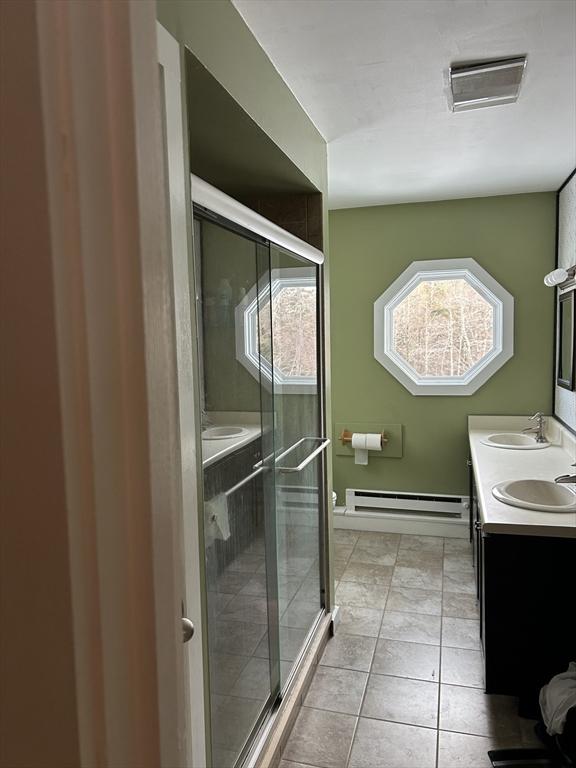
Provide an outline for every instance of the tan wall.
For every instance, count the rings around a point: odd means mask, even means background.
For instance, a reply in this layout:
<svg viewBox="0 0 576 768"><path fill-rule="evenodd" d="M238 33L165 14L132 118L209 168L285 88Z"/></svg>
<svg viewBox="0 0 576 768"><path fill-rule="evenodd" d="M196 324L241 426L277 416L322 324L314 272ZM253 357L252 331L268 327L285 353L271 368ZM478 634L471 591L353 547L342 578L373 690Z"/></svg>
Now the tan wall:
<svg viewBox="0 0 576 768"><path fill-rule="evenodd" d="M0 765L4 768L62 768L79 765L67 531L56 346L45 167L37 51L35 7L29 0L0 2L2 65L0 69L0 114L2 119L0 188L1 230L1 281L0 484Z"/></svg>

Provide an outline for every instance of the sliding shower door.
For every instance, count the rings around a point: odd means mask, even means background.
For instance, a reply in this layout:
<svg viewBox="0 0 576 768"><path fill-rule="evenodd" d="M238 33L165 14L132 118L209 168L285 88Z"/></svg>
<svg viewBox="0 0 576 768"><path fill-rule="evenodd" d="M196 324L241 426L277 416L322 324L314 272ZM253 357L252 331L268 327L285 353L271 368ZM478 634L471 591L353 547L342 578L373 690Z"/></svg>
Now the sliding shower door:
<svg viewBox="0 0 576 768"><path fill-rule="evenodd" d="M210 728L213 767L230 768L243 762L259 728L280 698L323 610L322 571L322 522L324 518L323 455L328 442L324 438L321 400L318 265L295 254L195 204L194 229L197 307L202 414L203 510L201 519L205 551L208 653L211 707Z"/></svg>
<svg viewBox="0 0 576 768"><path fill-rule="evenodd" d="M203 385L202 441L204 513L203 518L206 581L208 653L210 686L212 766L230 768L240 762L258 726L280 694L274 469L273 385L262 373L258 328L270 323L270 269L268 244L244 232L237 231L198 213L195 219L195 242L197 283L201 288L197 303L201 332L200 351ZM250 369L237 360L237 323L239 306L247 306L252 337Z"/></svg>
<svg viewBox="0 0 576 768"><path fill-rule="evenodd" d="M322 610L321 573L321 529L323 497L323 454L328 442L323 437L320 390L320 370L318 266L276 246L271 244L271 306L275 426L275 451L278 591L280 611L280 657L282 661L282 683L284 687L292 668Z"/></svg>

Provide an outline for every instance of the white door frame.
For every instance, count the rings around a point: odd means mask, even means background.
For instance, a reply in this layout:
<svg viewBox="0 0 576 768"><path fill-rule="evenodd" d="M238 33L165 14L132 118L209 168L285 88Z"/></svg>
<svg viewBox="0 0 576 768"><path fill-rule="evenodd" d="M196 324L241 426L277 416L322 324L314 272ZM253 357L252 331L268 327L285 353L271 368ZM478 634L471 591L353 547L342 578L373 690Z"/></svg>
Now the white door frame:
<svg viewBox="0 0 576 768"><path fill-rule="evenodd" d="M55 309L66 505L79 748L81 768L113 768L117 766L180 768L189 765L183 671L185 666L180 613L182 592L181 541L182 497L177 358L172 269L168 240L156 31L156 8L153 0L77 2L73 0L30 0L36 25L47 180L45 201L50 223L50 259L53 281L44 288Z"/></svg>
<svg viewBox="0 0 576 768"><path fill-rule="evenodd" d="M172 262L176 342L177 376L181 457L182 515L181 533L183 566L184 602L187 617L193 621L195 629L194 637L186 645L186 671L188 702L187 711L190 725L188 750L190 766L201 768L206 765L206 722L205 713L206 687L203 652L203 627L202 574L200 554L202 532L199 528L200 491L197 480L201 467L201 452L198 448L199 427L197 420L199 393L193 363L196 351L193 341L195 324L191 297L191 244L189 240L193 234L186 162L181 66L181 48L178 42L161 24L157 23L158 54L164 93L165 132Z"/></svg>

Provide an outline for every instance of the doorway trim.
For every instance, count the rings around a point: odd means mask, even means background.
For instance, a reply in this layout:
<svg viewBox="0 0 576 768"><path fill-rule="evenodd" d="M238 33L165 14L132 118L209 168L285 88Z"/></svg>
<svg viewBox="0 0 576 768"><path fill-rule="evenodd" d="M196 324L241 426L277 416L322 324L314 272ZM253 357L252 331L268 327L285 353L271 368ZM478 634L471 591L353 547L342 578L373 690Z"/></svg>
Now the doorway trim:
<svg viewBox="0 0 576 768"><path fill-rule="evenodd" d="M160 66L163 103L165 154L173 284L178 409L179 413L181 494L180 554L182 563L183 612L194 624L194 636L185 646L186 714L189 724L187 731L187 750L190 766L200 768L206 764L207 729L204 618L205 603L202 586L205 582L201 556L203 533L199 511L202 507L201 489L197 481L202 472L201 444L200 440L198 371L194 369L196 351L193 336L195 303L190 299L194 276L191 258L193 229L190 225L191 213L184 131L183 88L180 43L157 21L158 61Z"/></svg>
<svg viewBox="0 0 576 768"><path fill-rule="evenodd" d="M45 288L54 304L65 481L77 713L80 764L85 767L137 765L141 768L182 768L189 765L185 741L187 725L182 691L181 560L177 549L181 499L172 279L167 233L156 37L156 10L154 0L129 0L123 3L30 0L36 23L47 181L45 200L50 222L50 266L54 282Z"/></svg>

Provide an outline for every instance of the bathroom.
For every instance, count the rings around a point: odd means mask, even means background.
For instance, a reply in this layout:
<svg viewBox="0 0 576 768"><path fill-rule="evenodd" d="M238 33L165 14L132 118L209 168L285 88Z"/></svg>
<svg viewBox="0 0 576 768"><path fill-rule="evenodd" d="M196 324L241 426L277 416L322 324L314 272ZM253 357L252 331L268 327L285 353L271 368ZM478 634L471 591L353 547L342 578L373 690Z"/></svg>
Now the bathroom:
<svg viewBox="0 0 576 768"><path fill-rule="evenodd" d="M558 151L556 180L508 181L500 165L504 156L486 157L490 142L464 157L477 184L459 169L447 144L435 163L446 162L448 170L417 181L416 167L431 162L424 152L406 160L418 129L408 127L388 179L384 143L397 130L377 121L386 103L372 105L345 80L349 109L339 112L336 97L314 80L336 63L324 45L313 42L321 25L343 42L345 18L367 35L367 19L383 20L387 11L400 36L406 20L386 2L363 18L342 3L328 11L322 3L280 4L245 1L194 8L165 0L157 5L161 24L185 46L186 94L189 119L189 139L199 383L204 541L199 569L206 580L207 609L202 618L209 672L205 686L208 764L221 768L239 765L328 768L436 768L490 766L489 749L519 750L516 765L543 745L534 733L538 689L570 661L574 637L558 614L567 589L524 626L518 583L498 575L503 563L515 562L519 573L534 556L556 563L555 578L569 583L576 537L574 484L553 481L569 472L575 456L576 399L573 376L574 249L573 102L555 126L564 143ZM525 56L510 60L521 82L520 96L485 112L451 110L440 76L430 131L473 131L478 117L498 131L498 117L527 101L546 42L533 40ZM530 499L491 499L491 485L518 477L549 481L565 508L535 512ZM245 50L252 77L275 100L263 101L220 60L214 34L225 23L236 30L233 58ZM539 18L573 64L574 44L557 26L573 12L561 4L538 8ZM286 82L326 135L345 136L328 142L328 165L320 135L285 90ZM347 123L356 107L359 126L375 121L370 152ZM487 45L482 61L505 53L479 29L474 52ZM544 596L553 583L524 574L525 593ZM515 665L529 664L536 647L547 657L522 681ZM378 140L383 154L381 174L367 170ZM274 92L266 54L285 81ZM559 268L569 270L554 277L559 289L545 285L543 277ZM382 88L385 70L368 75L368 85ZM557 640L553 649L536 629L541 625ZM297 61L289 52L296 42L308 53ZM522 643L519 627L534 635L534 643ZM367 59L355 43L350 61ZM345 175L356 157L359 179ZM535 32L526 5L525 34ZM508 128L500 127L500 141L512 142ZM368 37L373 56L381 40ZM513 175L523 149L508 167Z"/></svg>
<svg viewBox="0 0 576 768"><path fill-rule="evenodd" d="M576 765L576 701L558 719L559 673L576 676L576 632L573 619L576 543L576 4L571 0L169 0L85 5L23 0L35 12L30 39L38 40L38 92L46 122L35 120L50 183L42 206L54 255L32 288L22 260L21 291L8 298L13 315L29 291L48 284L55 331L40 310L30 336L47 357L55 339L51 389L43 372L16 376L15 389L27 407L6 412L14 434L48 436L31 442L44 480L26 492L45 494L50 531L24 515L8 516L2 583L23 583L21 599L5 601L11 658L2 683L9 705L27 700L1 727L0 768L106 765L131 768L564 768ZM44 231L39 223L16 232L34 252ZM20 338L11 351L11 372L30 364ZM98 79L89 103L88 76L114 66L124 77ZM4 494L23 492L15 469L3 475ZM53 397L54 424L28 406ZM19 547L30 530L41 532L24 558ZM39 652L32 620L45 631L43 654ZM78 133L61 128L70 117ZM48 492L59 481L60 501ZM40 494L29 507L45 509Z"/></svg>

